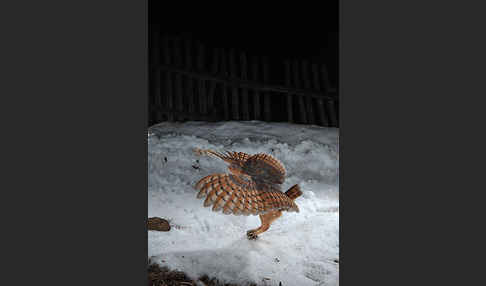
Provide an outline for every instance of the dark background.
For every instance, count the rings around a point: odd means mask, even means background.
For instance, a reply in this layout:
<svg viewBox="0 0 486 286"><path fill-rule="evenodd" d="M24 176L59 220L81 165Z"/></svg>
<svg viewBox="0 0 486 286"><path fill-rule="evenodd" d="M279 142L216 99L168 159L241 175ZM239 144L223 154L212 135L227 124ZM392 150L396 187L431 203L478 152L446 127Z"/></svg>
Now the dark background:
<svg viewBox="0 0 486 286"><path fill-rule="evenodd" d="M260 12L257 7L247 12L236 5L233 11L225 11L209 13L191 13L187 7L170 7L163 1L149 0L149 29L153 28L153 25L159 25L161 31L170 35L185 35L212 47L240 49L256 56L268 56L270 61L279 63L286 59L306 59L321 63L325 63L328 67L330 80L336 86L338 73L338 0L324 1L317 7L303 10L295 9L293 13L287 13L283 14L278 10L269 11L265 13Z"/></svg>

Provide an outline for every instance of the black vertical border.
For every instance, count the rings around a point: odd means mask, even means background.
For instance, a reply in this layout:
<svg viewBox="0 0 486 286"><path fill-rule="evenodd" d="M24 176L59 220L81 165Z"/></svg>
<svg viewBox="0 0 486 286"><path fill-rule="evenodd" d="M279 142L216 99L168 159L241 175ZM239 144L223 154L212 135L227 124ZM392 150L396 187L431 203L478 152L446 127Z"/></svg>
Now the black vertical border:
<svg viewBox="0 0 486 286"><path fill-rule="evenodd" d="M396 1L370 1L340 0L340 101L341 105L340 148L340 285L457 285L484 284L485 278L482 269L484 235L477 233L479 225L485 224L476 211L483 209L478 186L484 186L484 117L486 46L483 35L485 25L484 2Z"/></svg>
<svg viewBox="0 0 486 286"><path fill-rule="evenodd" d="M6 239L2 253L8 268L2 272L2 285L42 284L47 285L147 285L147 235L146 231L147 199L147 129L148 64L147 55L147 1L47 1L2 2L0 10L2 14L2 76L2 116L11 115L3 120L2 159L2 238Z"/></svg>

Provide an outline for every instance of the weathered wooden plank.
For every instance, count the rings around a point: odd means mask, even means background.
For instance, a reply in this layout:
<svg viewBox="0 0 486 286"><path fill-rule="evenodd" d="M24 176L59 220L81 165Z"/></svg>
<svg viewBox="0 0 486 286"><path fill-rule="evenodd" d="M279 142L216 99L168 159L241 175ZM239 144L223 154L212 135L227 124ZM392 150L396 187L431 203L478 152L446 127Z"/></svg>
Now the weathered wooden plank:
<svg viewBox="0 0 486 286"><path fill-rule="evenodd" d="M337 120L338 120L336 112L336 106L335 101L331 99L326 101L325 104L328 116L329 127L330 126L336 126L338 125ZM330 82L326 65L322 65L321 68L321 80L326 92L326 94L330 87Z"/></svg>
<svg viewBox="0 0 486 286"><path fill-rule="evenodd" d="M232 108L232 119L237 120L239 120L239 105L238 88L232 86L231 90L232 98L231 102ZM230 77L235 78L237 77L236 72L235 53L234 49L231 49L229 55L229 59Z"/></svg>
<svg viewBox="0 0 486 286"><path fill-rule="evenodd" d="M208 97L208 109L213 111L214 107L214 100L217 83L216 81L209 81L209 90L207 95ZM213 53L211 71L212 74L215 75L218 73L219 59L220 55L219 54L219 49L213 49Z"/></svg>
<svg viewBox="0 0 486 286"><path fill-rule="evenodd" d="M213 75L206 73L192 72L188 72L178 68L169 67L162 65L158 68L165 70L169 70L175 73L179 73L185 75L197 78L204 79L208 81L214 81L220 83L224 83L230 86L234 86L238 88L258 89L262 92L265 91L281 93L287 94L289 93L297 95L311 96L315 98L318 97L328 97L323 95L323 93L317 92L313 90L306 90L302 88L288 87L282 85L271 83L263 83L251 81L245 81L241 79L235 78L229 78L226 76ZM330 94L336 94L336 88L331 88L328 93ZM331 99L335 99L335 96L327 96Z"/></svg>
<svg viewBox="0 0 486 286"><path fill-rule="evenodd" d="M224 120L229 120L230 118L229 113L230 115L230 109L228 101L228 90L227 86L224 82L221 86L222 90L222 99L224 116ZM224 76L228 75L227 74L227 55L225 50L221 50L221 67L220 74Z"/></svg>
<svg viewBox="0 0 486 286"><path fill-rule="evenodd" d="M165 92L166 106L171 110L174 108L173 79L174 78L172 72L166 69L165 74ZM169 37L165 36L162 39L162 44L163 62L167 65L171 65L171 56L170 41ZM174 112L167 112L167 121L174 121Z"/></svg>
<svg viewBox="0 0 486 286"><path fill-rule="evenodd" d="M165 75L166 98L167 100L167 107L169 110L173 110L174 106L173 101L173 94L172 81L172 77L170 72L166 72ZM169 121L171 122L174 121L174 114L173 112L167 112L168 120Z"/></svg>
<svg viewBox="0 0 486 286"><path fill-rule="evenodd" d="M174 95L176 107L177 110L180 111L184 110L183 104L183 100L182 77L180 74L175 74L174 77L175 77L174 81ZM178 119L176 118L175 118L176 120Z"/></svg>
<svg viewBox="0 0 486 286"><path fill-rule="evenodd" d="M254 89L253 92L254 96L253 101L254 107L253 105L254 115L254 119L257 120L261 120L261 116L260 97L260 92L256 89ZM256 57L252 57L252 64L251 75L252 73L251 79L255 82L259 80L259 73L258 75L259 65L258 58Z"/></svg>
<svg viewBox="0 0 486 286"><path fill-rule="evenodd" d="M185 85L185 98L187 102L187 105L189 113L191 113L195 112L194 92L194 79L190 78L191 77L186 77L184 87Z"/></svg>
<svg viewBox="0 0 486 286"><path fill-rule="evenodd" d="M178 111L183 111L184 109L184 101L188 101L187 100L183 100L184 95L183 84L183 78L181 73L176 73L175 76L175 87L174 85L175 92L174 94L176 103L176 107ZM174 61L174 65L179 68L182 68L182 62L180 44L180 40L179 38L175 38L173 39ZM181 120L181 117L177 114L175 120Z"/></svg>
<svg viewBox="0 0 486 286"><path fill-rule="evenodd" d="M317 110L320 122L321 125L325 126L329 126L329 122L327 118L323 98L317 98ZM318 66L317 64L312 64L313 86L315 90L319 91L321 90L319 73ZM324 92L327 93L327 91L325 88Z"/></svg>
<svg viewBox="0 0 486 286"><path fill-rule="evenodd" d="M152 79L153 80L154 102L157 105L162 105L163 102L162 98L161 85L162 87L161 79L162 75L160 69L155 69ZM153 61L155 65L159 65L161 59L160 54L161 40L160 33L154 31L153 38L153 51L152 55L153 57ZM162 111L156 111L155 116L156 122L162 122Z"/></svg>
<svg viewBox="0 0 486 286"><path fill-rule="evenodd" d="M197 88L198 92L199 109L202 114L206 114L207 112L207 100L205 87L205 83L204 79L199 79ZM197 67L198 71L202 72L206 72L205 69L205 47L199 41L197 44Z"/></svg>
<svg viewBox="0 0 486 286"><path fill-rule="evenodd" d="M243 120L250 120L249 112L248 97L248 91L246 88L242 88L241 93L242 110L242 114ZM241 51L240 56L240 63L241 73L240 75L243 80L247 80L248 79L247 72L247 57L245 53Z"/></svg>
<svg viewBox="0 0 486 286"><path fill-rule="evenodd" d="M229 95L228 88L224 83L222 86L222 98L223 104L224 120L228 121L229 119L230 121L230 112Z"/></svg>
<svg viewBox="0 0 486 286"><path fill-rule="evenodd" d="M155 31L151 31L149 42L150 47L149 52L149 65L150 71L148 75L149 77L148 82L149 80L149 87L148 100L149 106L155 105L155 90L154 77L155 71L153 68L156 66L152 63L154 56L154 51L155 51L153 42L154 42ZM156 119L156 113L154 109L153 113L150 109L148 112L148 119L149 125L151 125L155 123Z"/></svg>
<svg viewBox="0 0 486 286"><path fill-rule="evenodd" d="M311 81L309 77L309 65L307 61L305 60L304 59L301 63L302 71L302 80L304 83L304 88L306 89L310 89L311 85Z"/></svg>
<svg viewBox="0 0 486 286"><path fill-rule="evenodd" d="M155 41L156 33L154 29L150 30L149 45L149 69L150 71L148 75L149 77L148 81L149 85L148 102L149 106L155 105L155 99L156 95L155 88L155 81L156 67L155 63L154 58L156 58L155 54L158 49L154 43ZM148 110L148 119L149 125L155 124L157 116L156 110Z"/></svg>
<svg viewBox="0 0 486 286"><path fill-rule="evenodd" d="M265 92L263 93L264 101L264 115L265 121L271 121L272 117L271 110L270 106L271 106L270 98L270 94L269 92ZM263 57L263 79L264 83L268 83L269 78L268 63L268 59L265 57Z"/></svg>
<svg viewBox="0 0 486 286"><path fill-rule="evenodd" d="M286 95L287 101L287 118L288 122L293 123L293 108L292 93L291 95L290 93ZM290 63L287 59L284 63L285 71L285 85L289 87L291 86L291 74Z"/></svg>
<svg viewBox="0 0 486 286"><path fill-rule="evenodd" d="M184 97L189 113L190 114L195 112L195 105L194 84L194 79L189 76L183 76L184 88ZM189 38L185 38L183 42L183 46L184 56L185 59L183 65L183 69L187 71L191 71L192 69L192 40ZM190 115L189 118L190 120L194 120Z"/></svg>
<svg viewBox="0 0 486 286"><path fill-rule="evenodd" d="M148 101L148 105L151 106L155 104L153 97L154 93L153 88L153 73L149 73L149 84ZM147 116L149 126L153 124L155 120L153 115L151 111L149 109Z"/></svg>
<svg viewBox="0 0 486 286"><path fill-rule="evenodd" d="M330 82L326 65L323 64L321 67L321 75L323 86L329 93L330 86Z"/></svg>
<svg viewBox="0 0 486 286"><path fill-rule="evenodd" d="M315 90L320 91L321 89L320 79L319 74L318 65L315 63L314 62L311 66L312 74L312 86Z"/></svg>
<svg viewBox="0 0 486 286"><path fill-rule="evenodd" d="M329 115L330 126L336 127L338 125L336 113L336 105L334 100L328 100L326 103L327 108Z"/></svg>
<svg viewBox="0 0 486 286"><path fill-rule="evenodd" d="M339 104L339 100L335 100L334 102L336 117L336 121L335 126L339 128L339 121L340 123L339 114L340 109Z"/></svg>
<svg viewBox="0 0 486 286"><path fill-rule="evenodd" d="M199 104L199 109L202 114L207 114L208 112L208 106L206 90L206 82L203 80L199 80L198 82L198 86Z"/></svg>
<svg viewBox="0 0 486 286"><path fill-rule="evenodd" d="M176 106L177 110L181 111L184 109L183 106L183 98L182 79L182 75L178 73L176 73L175 76L174 97L175 95Z"/></svg>
<svg viewBox="0 0 486 286"><path fill-rule="evenodd" d="M161 72L160 70L156 70L154 74L154 79L153 77L154 83L154 94L155 104L158 105L162 105L162 101L161 82L161 76L162 78ZM158 122L162 121L162 113L160 112L156 112L156 119Z"/></svg>
<svg viewBox="0 0 486 286"><path fill-rule="evenodd" d="M308 123L305 105L304 102L304 96L302 95L297 95L297 98L299 106L300 115L301 123L306 124ZM298 88L301 88L300 73L299 64L297 60L294 60L292 63L293 76L294 82L294 86Z"/></svg>
<svg viewBox="0 0 486 286"><path fill-rule="evenodd" d="M323 99L317 99L317 109L320 122L321 125L324 126L329 126L329 122L328 118L326 114L327 114Z"/></svg>
<svg viewBox="0 0 486 286"><path fill-rule="evenodd" d="M315 118L314 114L312 97L308 96L305 97L307 115L309 124L315 124ZM311 81L310 81L308 69L309 69L308 63L305 59L301 64L302 70L302 76L304 84L304 88L306 89L310 89L311 85Z"/></svg>

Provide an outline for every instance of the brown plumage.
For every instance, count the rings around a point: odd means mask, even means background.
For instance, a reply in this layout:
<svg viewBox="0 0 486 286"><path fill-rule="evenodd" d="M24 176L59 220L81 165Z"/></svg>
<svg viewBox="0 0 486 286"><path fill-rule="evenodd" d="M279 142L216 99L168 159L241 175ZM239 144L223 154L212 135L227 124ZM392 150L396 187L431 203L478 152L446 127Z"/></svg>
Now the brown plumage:
<svg viewBox="0 0 486 286"><path fill-rule="evenodd" d="M207 207L212 206L212 211L221 211L225 214L244 215L259 215L263 224L257 229L248 231L247 235L249 239L256 239L257 235L267 230L272 222L280 216L282 211L299 212L298 206L293 201L302 194L298 185L293 185L285 194L281 190L281 185L285 179L286 171L281 162L270 155L261 153L253 155L240 152L232 152L220 153L210 150L194 149L196 155L208 155L217 157L228 163L229 174L214 174L204 177L198 181L195 187L198 191L197 198L205 198L203 206Z"/></svg>

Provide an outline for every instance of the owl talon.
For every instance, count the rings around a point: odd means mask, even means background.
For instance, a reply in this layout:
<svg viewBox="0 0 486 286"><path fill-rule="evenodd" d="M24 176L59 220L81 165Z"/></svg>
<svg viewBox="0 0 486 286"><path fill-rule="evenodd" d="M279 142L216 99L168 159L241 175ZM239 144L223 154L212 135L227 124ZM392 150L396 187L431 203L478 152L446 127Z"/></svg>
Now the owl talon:
<svg viewBox="0 0 486 286"><path fill-rule="evenodd" d="M247 231L247 238L250 240L255 240L259 237L252 231Z"/></svg>

